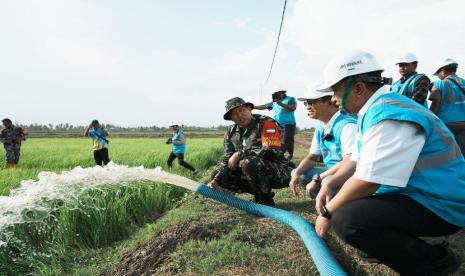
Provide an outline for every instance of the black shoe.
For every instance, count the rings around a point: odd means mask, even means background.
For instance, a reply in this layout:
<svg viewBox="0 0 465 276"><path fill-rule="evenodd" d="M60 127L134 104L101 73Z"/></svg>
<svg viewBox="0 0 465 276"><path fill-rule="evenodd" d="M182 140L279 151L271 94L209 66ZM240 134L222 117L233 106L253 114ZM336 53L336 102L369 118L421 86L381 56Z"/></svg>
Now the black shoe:
<svg viewBox="0 0 465 276"><path fill-rule="evenodd" d="M372 263L376 264L377 263L382 263L376 258L371 256L365 252L361 250L357 249L356 252L356 253L361 260L366 262L368 263Z"/></svg>
<svg viewBox="0 0 465 276"><path fill-rule="evenodd" d="M273 198L275 194L274 192L271 192L268 194L254 195L254 200L256 203L272 207L276 206L274 201Z"/></svg>
<svg viewBox="0 0 465 276"><path fill-rule="evenodd" d="M452 274L458 270L461 266L461 261L459 257L448 247L442 244L436 245L435 246L444 253L443 257L431 263L429 271L426 275L439 275L443 276Z"/></svg>

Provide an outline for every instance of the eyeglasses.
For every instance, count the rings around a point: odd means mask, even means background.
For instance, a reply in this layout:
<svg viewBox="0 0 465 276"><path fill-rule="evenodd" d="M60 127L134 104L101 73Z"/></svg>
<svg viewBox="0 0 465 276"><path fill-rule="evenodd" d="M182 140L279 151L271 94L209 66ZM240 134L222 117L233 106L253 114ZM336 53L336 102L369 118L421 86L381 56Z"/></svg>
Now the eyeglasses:
<svg viewBox="0 0 465 276"><path fill-rule="evenodd" d="M318 102L322 100L320 99L316 99L318 100L307 100L303 102L304 106L307 107L313 105Z"/></svg>

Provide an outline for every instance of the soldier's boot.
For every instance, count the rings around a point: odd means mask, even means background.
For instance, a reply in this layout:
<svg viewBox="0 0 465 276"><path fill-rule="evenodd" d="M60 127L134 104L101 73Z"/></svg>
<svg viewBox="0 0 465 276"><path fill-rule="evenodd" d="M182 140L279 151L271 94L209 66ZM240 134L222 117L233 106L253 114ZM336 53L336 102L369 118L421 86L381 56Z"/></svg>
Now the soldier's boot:
<svg viewBox="0 0 465 276"><path fill-rule="evenodd" d="M12 163L6 163L5 166L6 169L13 168L14 168L14 165L16 164Z"/></svg>
<svg viewBox="0 0 465 276"><path fill-rule="evenodd" d="M275 206L275 202L274 202L273 198L275 194L274 192L271 192L267 194L254 195L256 203L268 206L273 207Z"/></svg>

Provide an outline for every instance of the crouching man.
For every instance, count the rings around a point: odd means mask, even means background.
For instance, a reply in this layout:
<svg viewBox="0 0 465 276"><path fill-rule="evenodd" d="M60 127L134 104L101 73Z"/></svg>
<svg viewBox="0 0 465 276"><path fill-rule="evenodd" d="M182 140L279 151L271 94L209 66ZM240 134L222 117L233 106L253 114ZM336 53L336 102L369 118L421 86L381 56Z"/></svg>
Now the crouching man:
<svg viewBox="0 0 465 276"><path fill-rule="evenodd" d="M298 100L303 102L310 118L321 121L323 124L317 127L313 136L309 154L304 158L296 169L292 171L291 178L289 185L292 193L298 195L295 188L297 184L302 183L306 188L306 195L312 198L315 198L321 186L326 184L328 181L332 182L343 183L347 177L337 173L342 161L349 161L353 149L355 145L357 128L356 125L357 122L354 116L346 115L340 113L339 108L332 100L333 93L327 93L310 90L306 98L298 98ZM315 167L316 162L322 155L325 168ZM331 184L329 186L340 186Z"/></svg>
<svg viewBox="0 0 465 276"><path fill-rule="evenodd" d="M402 275L448 275L456 271L461 265L461 261L451 249L441 244L432 244L420 238L429 236L434 237L449 235L455 233L465 226L465 161L452 134L443 122L426 108L399 94L388 92L384 85L389 81L381 76L382 68L373 55L359 50L333 59L324 70L325 82L318 90L324 92L334 91L334 97L341 109L352 114L358 114L358 123L357 146L352 155L351 162L344 163L340 169L353 175L343 185L337 194L328 202L322 188L317 198L317 209L320 214L315 224L315 229L320 236L325 236L331 225L342 240L387 265Z"/></svg>
<svg viewBox="0 0 465 276"><path fill-rule="evenodd" d="M288 186L291 172L294 167L293 163L284 157L285 148L282 141L279 128L274 120L266 116L251 114L254 104L246 102L242 99L237 97L231 99L226 102L226 112L223 117L226 120L232 120L235 124L229 127L224 137L224 156L216 171L213 173L211 182L208 184L211 188L224 189L234 192L243 193L249 193L255 195L255 202L270 206L274 206L273 196L272 188L284 188Z"/></svg>

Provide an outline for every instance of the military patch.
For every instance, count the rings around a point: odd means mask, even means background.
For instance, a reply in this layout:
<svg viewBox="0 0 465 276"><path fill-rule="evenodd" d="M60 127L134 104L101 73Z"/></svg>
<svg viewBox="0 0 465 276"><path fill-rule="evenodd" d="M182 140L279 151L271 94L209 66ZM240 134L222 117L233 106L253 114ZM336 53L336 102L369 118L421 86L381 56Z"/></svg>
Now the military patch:
<svg viewBox="0 0 465 276"><path fill-rule="evenodd" d="M279 131L278 127L274 121L270 120L266 120L263 125L262 130L261 136L262 146L265 147L273 149L279 149L282 147L280 134Z"/></svg>

